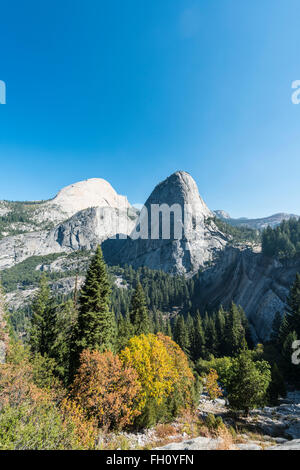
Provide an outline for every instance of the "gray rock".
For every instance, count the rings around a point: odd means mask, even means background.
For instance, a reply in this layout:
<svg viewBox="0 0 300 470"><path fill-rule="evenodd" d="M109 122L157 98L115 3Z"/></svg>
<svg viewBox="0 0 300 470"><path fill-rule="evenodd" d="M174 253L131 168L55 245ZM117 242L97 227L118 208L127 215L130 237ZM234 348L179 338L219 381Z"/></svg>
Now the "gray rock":
<svg viewBox="0 0 300 470"><path fill-rule="evenodd" d="M292 424L285 430L285 434L288 438L293 439L299 439L300 437L300 419L298 418L296 422Z"/></svg>
<svg viewBox="0 0 300 470"><path fill-rule="evenodd" d="M163 447L157 448L154 450L215 450L219 447L221 443L221 439L214 439L203 437L200 437L188 440L177 443L172 443L167 445Z"/></svg>
<svg viewBox="0 0 300 470"><path fill-rule="evenodd" d="M68 220L58 225L49 231L45 231L35 232L8 237L0 240L0 269L5 269L19 263L32 256L42 256L54 253L68 253L79 250L89 250L94 249L105 240L116 235L122 231L128 235L131 231L134 225L134 220L127 211L121 212L118 208L106 207L104 208L92 208L81 211L76 214Z"/></svg>
<svg viewBox="0 0 300 470"><path fill-rule="evenodd" d="M273 446L266 449L268 450L300 450L300 439L294 439L296 440L289 441L284 443L277 446Z"/></svg>
<svg viewBox="0 0 300 470"><path fill-rule="evenodd" d="M262 447L257 444L253 443L249 442L251 443L238 444L235 446L237 446L239 450L252 450L256 451L258 450L262 450Z"/></svg>
<svg viewBox="0 0 300 470"><path fill-rule="evenodd" d="M265 257L260 253L255 253L250 249L240 249L229 246L219 253L219 257L212 266L207 268L202 274L201 285L198 295L198 307L205 305L207 309L214 310L221 304L227 308L232 301L242 306L252 326L254 339L260 341L269 339L273 320L277 311L283 313L286 308L286 302L290 286L294 281L296 273L300 271L300 258L288 261L282 264L277 261Z"/></svg>

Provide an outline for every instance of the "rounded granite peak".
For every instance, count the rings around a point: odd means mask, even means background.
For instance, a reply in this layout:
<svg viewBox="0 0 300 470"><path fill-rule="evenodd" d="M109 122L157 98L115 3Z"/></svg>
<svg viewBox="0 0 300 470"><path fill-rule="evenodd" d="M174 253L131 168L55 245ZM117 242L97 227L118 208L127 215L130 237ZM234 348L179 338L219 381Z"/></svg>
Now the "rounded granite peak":
<svg viewBox="0 0 300 470"><path fill-rule="evenodd" d="M192 211L207 217L212 216L212 213L201 197L196 183L192 176L187 171L176 171L163 181L157 185L146 202L146 206L153 204L169 204L167 205L179 204L183 207L185 205L189 205L192 209Z"/></svg>
<svg viewBox="0 0 300 470"><path fill-rule="evenodd" d="M110 207L122 209L126 209L130 207L130 205L126 197L118 194L111 185L111 184L104 179L100 178L93 178L74 183L61 189L55 198L50 203L59 206L60 206L62 210L70 216L79 211L92 207Z"/></svg>

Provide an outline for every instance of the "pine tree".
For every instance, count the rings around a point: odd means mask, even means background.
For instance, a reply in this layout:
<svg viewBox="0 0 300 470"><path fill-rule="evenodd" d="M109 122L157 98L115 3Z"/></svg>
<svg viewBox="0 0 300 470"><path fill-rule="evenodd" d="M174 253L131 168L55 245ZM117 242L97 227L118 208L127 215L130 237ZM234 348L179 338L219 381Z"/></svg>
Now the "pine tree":
<svg viewBox="0 0 300 470"><path fill-rule="evenodd" d="M165 327L162 312L155 310L154 315L154 329L153 327L154 334L160 333L158 332L164 333Z"/></svg>
<svg viewBox="0 0 300 470"><path fill-rule="evenodd" d="M55 326L54 326L48 355L55 360L57 365L56 372L61 379L66 383L68 379L70 370L70 361L72 344L74 340L74 336L76 332L76 328L78 315L78 311L73 299L70 299L65 302L57 306L55 310Z"/></svg>
<svg viewBox="0 0 300 470"><path fill-rule="evenodd" d="M131 300L130 313L130 321L133 326L135 335L147 334L150 333L151 328L149 315L146 303L146 298L142 286L140 282L138 282L136 288L134 292Z"/></svg>
<svg viewBox="0 0 300 470"><path fill-rule="evenodd" d="M278 344L280 337L280 332L282 321L282 317L280 313L278 312L276 312L272 323L272 329L270 337L271 341L275 344Z"/></svg>
<svg viewBox="0 0 300 470"><path fill-rule="evenodd" d="M188 331L185 323L184 318L182 315L178 315L175 322L174 333L174 340L181 348L186 354L190 354L190 344Z"/></svg>
<svg viewBox="0 0 300 470"><path fill-rule="evenodd" d="M287 336L283 344L282 351L282 355L284 359L283 373L287 382L298 387L300 384L300 365L292 364L292 355L294 351L293 346L294 342L298 340L296 332L292 330Z"/></svg>
<svg viewBox="0 0 300 470"><path fill-rule="evenodd" d="M206 312L204 319L203 326L204 324L205 343L206 349L206 353L209 357L209 355L217 356L219 347L218 346L218 339L215 322L213 317L209 316Z"/></svg>
<svg viewBox="0 0 300 470"><path fill-rule="evenodd" d="M226 313L221 305L216 315L216 321L215 319L217 338L218 336L218 352L220 356L224 356L226 352L225 336L226 320Z"/></svg>
<svg viewBox="0 0 300 470"><path fill-rule="evenodd" d="M194 341L194 322L192 316L188 312L185 323L188 333L189 339L189 343L191 349Z"/></svg>
<svg viewBox="0 0 300 470"><path fill-rule="evenodd" d="M117 351L121 351L124 348L131 337L134 336L133 327L130 320L130 315L128 311L127 311L125 315L120 314L117 321Z"/></svg>
<svg viewBox="0 0 300 470"><path fill-rule="evenodd" d="M31 350L35 353L39 353L42 355L48 354L50 345L49 342L49 337L52 336L52 329L53 325L50 318L51 300L50 290L47 278L45 274L42 274L39 285L39 289L32 304L32 309L33 313L32 317L30 333L30 342Z"/></svg>
<svg viewBox="0 0 300 470"><path fill-rule="evenodd" d="M274 363L271 370L271 382L268 390L270 402L273 405L278 405L278 398L280 397L284 398L286 395L286 390L283 378L280 372L276 363Z"/></svg>
<svg viewBox="0 0 300 470"><path fill-rule="evenodd" d="M0 285L0 364L4 363L5 361L6 353L8 345L8 338L9 340L8 329L6 319L6 314L4 296L3 290L1 284Z"/></svg>
<svg viewBox="0 0 300 470"><path fill-rule="evenodd" d="M289 328L289 324L286 313L284 314L282 318L281 323L279 330L278 342L281 347L283 347L283 345L288 335L290 330Z"/></svg>
<svg viewBox="0 0 300 470"><path fill-rule="evenodd" d="M171 323L169 318L166 318L165 323L165 327L164 331L165 335L171 338L173 337Z"/></svg>
<svg viewBox="0 0 300 470"><path fill-rule="evenodd" d="M236 355L241 350L245 349L246 345L245 334L245 330L242 324L239 309L233 302L227 315L226 322L225 338L226 346L226 354L229 356Z"/></svg>
<svg viewBox="0 0 300 470"><path fill-rule="evenodd" d="M107 350L114 350L115 346L116 327L115 316L113 312L110 308L110 296L111 290L106 265L104 261L102 251L99 245L88 269L85 282L80 293L78 319L76 331L76 340L73 349L72 369L74 373L78 366L80 353L85 349L104 351Z"/></svg>
<svg viewBox="0 0 300 470"><path fill-rule="evenodd" d="M198 312L195 319L194 320L194 331L192 349L192 357L194 361L196 361L200 358L204 358L205 356L205 336L200 313Z"/></svg>
<svg viewBox="0 0 300 470"><path fill-rule="evenodd" d="M249 410L260 406L264 406L267 400L267 392L271 379L271 374L269 362L263 361L253 361L253 355L249 350L245 350L232 360L231 371L226 385L226 389L230 407L235 410L244 410L247 415Z"/></svg>
<svg viewBox="0 0 300 470"><path fill-rule="evenodd" d="M287 319L288 319L289 327L290 331L295 331L300 338L300 274L298 273L295 281L291 288L290 293L288 300L289 313Z"/></svg>
<svg viewBox="0 0 300 470"><path fill-rule="evenodd" d="M244 330L245 340L246 340L246 344L250 350L251 349L254 348L255 344L254 344L248 319L243 308L241 306L237 306L238 309L241 321L242 326Z"/></svg>

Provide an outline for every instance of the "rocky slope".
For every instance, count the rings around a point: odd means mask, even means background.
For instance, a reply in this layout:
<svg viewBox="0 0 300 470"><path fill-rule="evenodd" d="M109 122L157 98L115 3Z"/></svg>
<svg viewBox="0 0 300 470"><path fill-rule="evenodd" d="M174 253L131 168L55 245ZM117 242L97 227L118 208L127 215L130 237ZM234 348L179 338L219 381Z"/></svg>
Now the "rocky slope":
<svg viewBox="0 0 300 470"><path fill-rule="evenodd" d="M70 185L62 189L53 199L46 201L18 202L0 201L0 216L2 219L0 222L0 238L6 236L52 228L56 225L68 219L80 211L93 207L117 208L123 212L132 209L126 197L118 194L116 192L108 182L100 178L93 178Z"/></svg>
<svg viewBox="0 0 300 470"><path fill-rule="evenodd" d="M38 211L32 215L34 221L44 221L63 219L63 221L48 230L31 231L16 235L4 237L0 242L0 270L8 268L30 257L46 255L53 253L65 253L83 249L88 250L93 249L106 239L114 236L118 233L124 233L128 235L133 229L136 217L136 212L130 206L126 198L117 194L110 185L103 180L95 179L73 185L61 191L54 200L41 205ZM90 204L100 204L100 206L89 207ZM89 208L81 209L87 205ZM68 217L75 212L69 220Z"/></svg>
<svg viewBox="0 0 300 470"><path fill-rule="evenodd" d="M277 406L252 410L247 417L240 416L235 423L237 429L243 429L243 433L236 436L234 440L225 447L221 437L211 438L201 436L170 443L164 446L155 448L158 450L265 450L300 450L300 393L296 391L294 392L289 392L286 399L280 399L280 404ZM200 399L199 409L198 407L200 417L205 421L206 415L211 414L221 417L228 427L232 424L232 416L223 399L218 399L213 401L203 394Z"/></svg>
<svg viewBox="0 0 300 470"><path fill-rule="evenodd" d="M267 340L270 334L272 322L277 311L283 314L286 308L286 302L290 287L295 279L296 273L300 271L300 259L280 261L264 257L261 253L255 253L248 248L242 250L234 247L228 247L220 255L218 260L202 274L200 288L197 294L196 302L201 310L214 310L221 304L225 307L229 306L232 301L243 307L249 319L253 329L253 335L256 340Z"/></svg>

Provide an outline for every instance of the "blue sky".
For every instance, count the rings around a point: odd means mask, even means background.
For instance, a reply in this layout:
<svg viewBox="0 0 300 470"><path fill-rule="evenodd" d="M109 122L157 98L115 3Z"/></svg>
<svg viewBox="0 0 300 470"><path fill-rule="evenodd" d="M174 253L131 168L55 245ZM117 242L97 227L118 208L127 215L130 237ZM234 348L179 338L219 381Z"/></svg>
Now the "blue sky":
<svg viewBox="0 0 300 470"><path fill-rule="evenodd" d="M107 179L119 193L126 194L132 203L143 203L157 183L179 168L190 172L198 184L200 192L210 208L227 210L234 216L262 216L281 211L300 213L300 107L291 103L291 82L300 78L299 29L300 4L298 0L82 0L12 0L1 4L1 45L0 78L7 84L7 105L0 105L0 199L21 200L50 198L64 185L87 178L100 177Z"/></svg>

